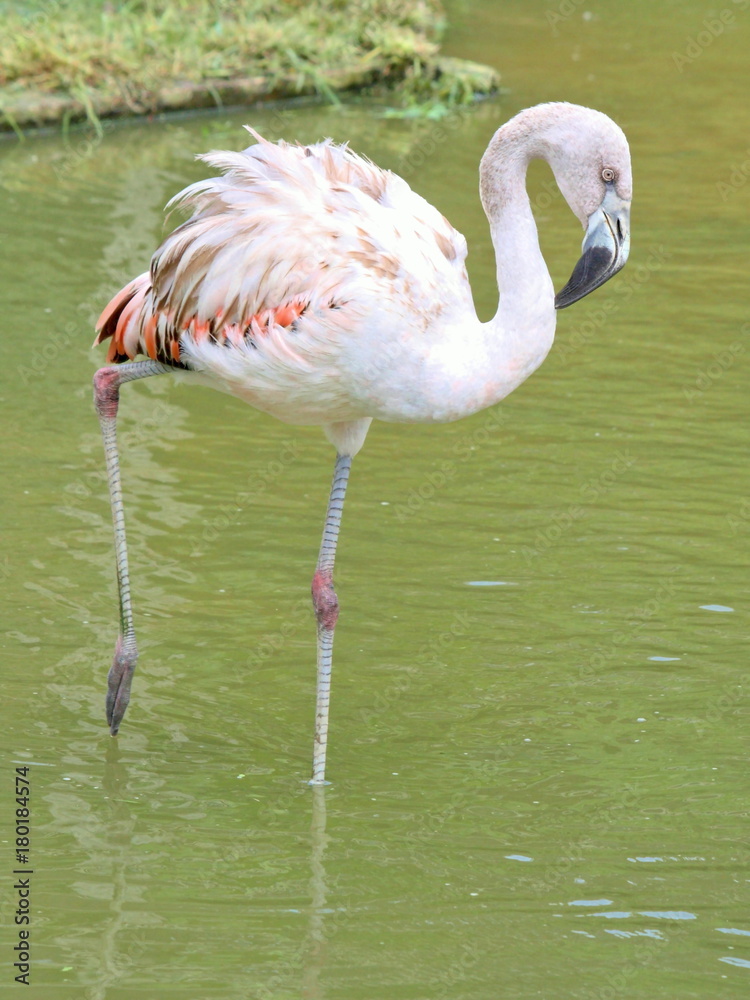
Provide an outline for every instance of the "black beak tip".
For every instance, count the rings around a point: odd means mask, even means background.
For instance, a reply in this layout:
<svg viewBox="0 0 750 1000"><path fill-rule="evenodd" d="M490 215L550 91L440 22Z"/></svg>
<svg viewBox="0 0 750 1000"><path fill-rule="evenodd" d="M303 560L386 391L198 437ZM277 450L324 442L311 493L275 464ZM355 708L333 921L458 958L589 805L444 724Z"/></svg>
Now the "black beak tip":
<svg viewBox="0 0 750 1000"><path fill-rule="evenodd" d="M614 267L615 257L607 247L597 245L587 249L578 261L568 282L565 286L555 297L555 309L562 309L574 303L593 291L611 277L616 271Z"/></svg>

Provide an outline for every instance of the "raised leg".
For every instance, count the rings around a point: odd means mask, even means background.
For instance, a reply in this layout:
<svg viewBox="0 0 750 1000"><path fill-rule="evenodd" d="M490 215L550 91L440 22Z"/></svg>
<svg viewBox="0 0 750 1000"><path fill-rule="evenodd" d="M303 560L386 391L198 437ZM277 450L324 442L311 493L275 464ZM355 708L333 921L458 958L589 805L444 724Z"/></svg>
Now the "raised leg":
<svg viewBox="0 0 750 1000"><path fill-rule="evenodd" d="M317 621L317 683L316 716L312 777L309 784L325 784L325 771L334 631L339 611L338 599L333 586L333 574L336 550L347 483L352 460L350 455L337 456L318 562L312 583L313 604Z"/></svg>
<svg viewBox="0 0 750 1000"><path fill-rule="evenodd" d="M112 666L109 672L106 711L111 734L116 735L128 704L132 679L138 656L133 625L124 517L116 436L116 420L119 402L119 386L125 382L171 371L169 366L151 360L102 368L94 374L94 402L100 421L103 437L114 528L120 611L120 630L116 644Z"/></svg>

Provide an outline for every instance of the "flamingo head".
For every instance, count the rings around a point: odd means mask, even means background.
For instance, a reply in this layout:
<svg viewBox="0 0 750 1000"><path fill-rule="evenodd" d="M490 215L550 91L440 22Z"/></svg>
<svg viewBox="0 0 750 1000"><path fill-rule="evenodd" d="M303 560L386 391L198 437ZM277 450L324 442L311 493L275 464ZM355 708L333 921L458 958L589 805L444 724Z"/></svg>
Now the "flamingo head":
<svg viewBox="0 0 750 1000"><path fill-rule="evenodd" d="M550 163L558 185L568 204L585 229L581 256L564 288L555 296L556 309L565 308L596 289L618 272L627 262L630 246L630 207L632 195L632 178L629 148L623 132L610 118L598 111L570 104L544 105L553 110L538 134L538 153Z"/></svg>

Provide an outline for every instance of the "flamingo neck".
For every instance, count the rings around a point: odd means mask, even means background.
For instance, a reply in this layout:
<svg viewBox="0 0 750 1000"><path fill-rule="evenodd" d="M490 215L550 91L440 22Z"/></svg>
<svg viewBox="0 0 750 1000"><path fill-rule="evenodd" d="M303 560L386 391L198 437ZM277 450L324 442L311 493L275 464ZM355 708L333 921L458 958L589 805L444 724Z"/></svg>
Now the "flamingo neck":
<svg viewBox="0 0 750 1000"><path fill-rule="evenodd" d="M530 349L537 337L547 338L553 336L555 315L553 285L539 245L537 228L526 189L527 166L535 151L516 144L509 147L503 142L501 129L489 146L480 166L480 190L485 211L488 217L496 261L499 301L497 312L492 322L504 335L504 339L528 341Z"/></svg>
<svg viewBox="0 0 750 1000"><path fill-rule="evenodd" d="M537 229L526 189L526 174L529 160L540 153L518 141L509 143L502 129L493 137L480 165L480 192L489 223L496 260L499 301L497 312L490 322L482 325L481 350L485 356L486 384L476 387L483 406L491 405L507 395L539 367L553 344L556 318L553 285L539 245Z"/></svg>
<svg viewBox="0 0 750 1000"><path fill-rule="evenodd" d="M472 309L472 314L462 313L446 326L433 344L426 367L417 381L410 374L410 396L414 401L413 413L408 418L401 407L397 419L428 420L438 422L455 420L493 405L507 396L540 366L553 344L556 318L553 285L539 246L537 230L525 185L527 166L532 156L525 151L518 153L519 143L507 144L502 129L494 136L480 165L480 193L489 222L496 259L500 296L496 315L487 323L481 323ZM424 387L424 396L415 393L414 384ZM394 419L389 415L380 419Z"/></svg>

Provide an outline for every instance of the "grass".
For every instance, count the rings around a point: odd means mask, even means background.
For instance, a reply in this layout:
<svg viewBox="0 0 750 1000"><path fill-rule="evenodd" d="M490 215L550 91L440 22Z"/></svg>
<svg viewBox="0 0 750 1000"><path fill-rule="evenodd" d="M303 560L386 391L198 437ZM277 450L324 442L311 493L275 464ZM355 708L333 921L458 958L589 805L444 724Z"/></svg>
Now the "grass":
<svg viewBox="0 0 750 1000"><path fill-rule="evenodd" d="M438 42L444 23L439 0L126 0L12 0L0 4L0 106L12 124L20 99L34 94L40 102L51 95L72 99L90 117L96 117L97 107L148 110L159 104L158 95L179 82L210 92L226 81L260 77L268 90L278 83L288 90L308 88L331 98L340 83L341 69L358 68L369 79L397 81L404 108L449 105L474 97L474 86L449 70L437 70Z"/></svg>

